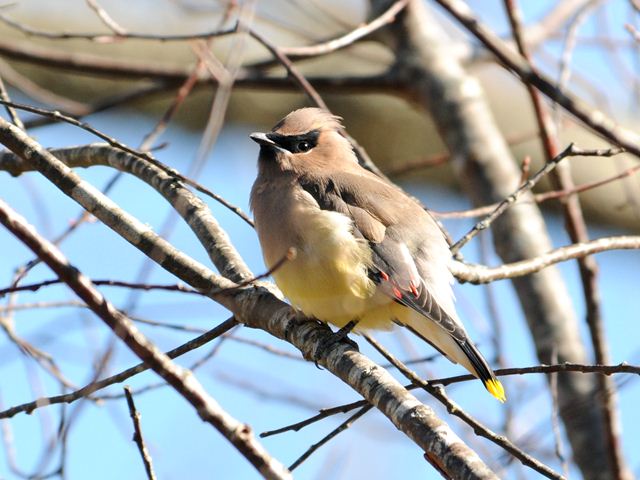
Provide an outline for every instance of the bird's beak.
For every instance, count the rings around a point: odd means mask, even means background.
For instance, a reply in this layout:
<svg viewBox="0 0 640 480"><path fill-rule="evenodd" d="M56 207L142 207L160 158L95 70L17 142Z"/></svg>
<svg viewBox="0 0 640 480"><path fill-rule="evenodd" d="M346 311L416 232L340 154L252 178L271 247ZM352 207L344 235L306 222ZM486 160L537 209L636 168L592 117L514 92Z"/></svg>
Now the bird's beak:
<svg viewBox="0 0 640 480"><path fill-rule="evenodd" d="M265 146L278 147L276 143L273 140L269 139L265 133L258 132L254 132L249 135L250 138L254 141L260 145Z"/></svg>

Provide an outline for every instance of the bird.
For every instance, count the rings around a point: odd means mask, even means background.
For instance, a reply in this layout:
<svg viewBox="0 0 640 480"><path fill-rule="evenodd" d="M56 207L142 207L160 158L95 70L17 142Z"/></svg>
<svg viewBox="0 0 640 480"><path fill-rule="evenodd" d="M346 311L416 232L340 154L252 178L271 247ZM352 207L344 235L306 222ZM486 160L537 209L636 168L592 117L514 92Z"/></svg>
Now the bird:
<svg viewBox="0 0 640 480"><path fill-rule="evenodd" d="M487 362L469 337L455 309L452 286L453 277L449 269L451 254L444 234L429 212L394 184L362 167L344 131L340 118L323 109L308 107L291 111L267 133L251 133L250 138L260 145L257 177L251 190L250 204L258 237L266 266L271 268L275 283L292 305L306 316L343 328L355 325L352 331L389 330L396 324L403 326L434 347L452 362L460 364L481 381L490 394L501 402L506 400L504 388Z"/></svg>

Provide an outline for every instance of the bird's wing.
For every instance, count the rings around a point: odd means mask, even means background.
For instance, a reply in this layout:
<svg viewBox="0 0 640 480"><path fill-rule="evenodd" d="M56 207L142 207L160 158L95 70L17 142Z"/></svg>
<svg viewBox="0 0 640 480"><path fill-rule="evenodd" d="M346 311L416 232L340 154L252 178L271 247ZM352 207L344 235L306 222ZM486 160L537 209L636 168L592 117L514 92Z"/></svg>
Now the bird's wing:
<svg viewBox="0 0 640 480"><path fill-rule="evenodd" d="M372 252L372 264L370 268L370 276L379 286L382 291L399 303L427 317L440 326L459 342L466 342L466 333L458 321L443 308L429 289L425 280L426 275L421 274L429 255L428 244L424 243L412 251L407 242L415 244L421 242L402 237L406 230L401 227L402 215L412 215L410 221L422 239L430 226L437 229L436 225L429 225L431 218L419 207L410 212L404 211L393 211L393 206L404 194L383 181L366 177L364 181L378 181L375 195L363 196L362 189L354 189L347 173L341 173L341 179L335 177L324 182L314 178L301 177L299 181L301 187L313 197L322 209L336 211L350 217L353 222L354 235L368 241Z"/></svg>
<svg viewBox="0 0 640 480"><path fill-rule="evenodd" d="M370 274L371 278L378 283L382 291L399 303L427 317L437 324L458 341L464 343L467 339L466 333L458 321L444 309L429 289L406 243L399 239L395 239L390 235L386 235L382 242L377 243L369 242L374 256Z"/></svg>

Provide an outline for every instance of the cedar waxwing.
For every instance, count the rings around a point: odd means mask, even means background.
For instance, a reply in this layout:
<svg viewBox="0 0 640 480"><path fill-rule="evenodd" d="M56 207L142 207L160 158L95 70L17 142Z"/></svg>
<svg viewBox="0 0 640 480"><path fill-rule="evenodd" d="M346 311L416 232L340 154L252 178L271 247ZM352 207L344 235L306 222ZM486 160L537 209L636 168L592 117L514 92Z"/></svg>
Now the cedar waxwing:
<svg viewBox="0 0 640 480"><path fill-rule="evenodd" d="M398 188L360 166L349 142L341 133L340 119L318 108L303 108L290 113L268 133L254 133L249 136L260 145L258 176L251 191L251 206L266 265L270 267L282 261L291 247L295 248L296 256L282 264L272 273L277 285L294 306L308 316L342 327L355 320L355 330L389 329L396 323L405 326L432 345L454 363L459 363L481 380L488 391L501 402L505 401L504 389L487 362L469 338L455 311L452 287L453 277L448 268L451 255L443 234L433 218L415 201Z"/></svg>

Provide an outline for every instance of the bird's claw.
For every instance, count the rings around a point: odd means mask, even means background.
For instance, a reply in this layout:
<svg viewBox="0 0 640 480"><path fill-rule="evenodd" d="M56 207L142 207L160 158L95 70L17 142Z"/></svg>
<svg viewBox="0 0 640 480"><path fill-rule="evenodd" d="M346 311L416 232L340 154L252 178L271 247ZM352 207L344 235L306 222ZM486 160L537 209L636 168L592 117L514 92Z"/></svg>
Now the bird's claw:
<svg viewBox="0 0 640 480"><path fill-rule="evenodd" d="M352 320L343 327L323 339L315 351L313 360L315 365L318 369L323 369L319 366L318 362L327 355L334 345L343 341L347 343L357 351L359 351L359 348L356 342L348 337L348 335L354 328L358 322L357 320Z"/></svg>

